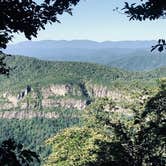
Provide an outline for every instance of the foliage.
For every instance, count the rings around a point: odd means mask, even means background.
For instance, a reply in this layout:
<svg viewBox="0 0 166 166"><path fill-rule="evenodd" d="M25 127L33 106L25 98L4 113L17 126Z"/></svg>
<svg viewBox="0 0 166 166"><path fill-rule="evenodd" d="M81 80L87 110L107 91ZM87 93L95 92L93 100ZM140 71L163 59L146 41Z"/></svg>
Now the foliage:
<svg viewBox="0 0 166 166"><path fill-rule="evenodd" d="M154 49L158 48L158 51L161 52L165 49L166 49L166 41L163 39L159 39L158 42L158 44L154 46L153 45L151 51L156 50Z"/></svg>
<svg viewBox="0 0 166 166"><path fill-rule="evenodd" d="M11 68L15 68L10 74L9 78L2 76L0 78L0 91L8 91L17 94L29 84L34 89L38 88L52 84L70 84L79 86L81 84L89 82L89 83L94 84L121 89L121 88L126 87L130 90L135 88L134 82L137 80L139 84L139 88L142 88L144 84L150 86L156 82L152 80L157 78L166 76L166 69L164 68L159 69L148 72L130 72L123 70L115 68L111 68L106 66L93 64L89 63L73 62L55 62L43 61L32 58L17 56L10 56L12 57L7 57L6 61Z"/></svg>
<svg viewBox="0 0 166 166"><path fill-rule="evenodd" d="M108 65L110 66L119 68L131 71L143 71L152 72L150 71L159 68L164 68L166 65L166 57L163 51L163 53L156 52L154 53L145 52L140 51L142 52L137 51L136 53L132 53L132 55L129 55L114 61L110 62ZM158 73L161 74L163 73Z"/></svg>
<svg viewBox="0 0 166 166"><path fill-rule="evenodd" d="M37 4L35 1L31 0L27 0L13 1L4 0L0 2L0 18L1 22L0 27L0 48L6 48L6 44L13 38L12 34L17 32L22 33L24 33L25 37L29 39L31 39L32 36L37 37L37 34L39 30L44 29L47 23L60 22L57 17L65 12L72 14L72 6L77 4L80 0L65 0L67 1L59 0L44 0L41 4ZM21 23L20 25L20 21L21 19Z"/></svg>
<svg viewBox="0 0 166 166"><path fill-rule="evenodd" d="M146 165L150 165L161 166L166 164L165 151L165 137L166 139L165 130L166 125L165 121L166 117L165 118L166 100L166 90L159 92L156 96L150 99L147 103L145 109L141 114L140 117L137 113L132 124L128 126L124 123L119 122L113 123L111 121L107 123L114 131L116 138L116 139L120 141L119 143L125 148L125 152L127 152L128 153L126 161L128 161L127 165L136 166Z"/></svg>
<svg viewBox="0 0 166 166"><path fill-rule="evenodd" d="M146 107L145 106L145 111L141 114L140 123L141 130L140 131L140 139L142 136L142 143L143 147L142 152L148 155L146 163L153 163L153 165L165 165L166 163L166 156L164 156L165 150L166 146L165 148L166 134L165 135L166 120L165 122L166 116L165 112L166 110L166 93L165 89L162 89L159 93L148 101Z"/></svg>
<svg viewBox="0 0 166 166"><path fill-rule="evenodd" d="M36 163L40 163L40 160L38 155L34 152L28 149L25 149L22 144L17 144L14 140L10 139L9 140L3 141L0 147L0 165L5 166L29 166Z"/></svg>
<svg viewBox="0 0 166 166"><path fill-rule="evenodd" d="M130 19L131 20L136 20L143 21L147 19L152 20L154 20L162 18L166 18L166 2L163 0L146 0L148 1L138 4L136 3L130 4L127 2L125 2L125 7L121 10L124 10L124 12ZM153 45L151 51L155 50L157 48L159 52L162 52L165 48L166 50L166 43L164 39L159 39L157 44L154 47ZM144 1L142 0L141 0L139 1Z"/></svg>
<svg viewBox="0 0 166 166"><path fill-rule="evenodd" d="M159 86L162 91L166 90L166 77L162 77L164 78L160 78L158 81Z"/></svg>
<svg viewBox="0 0 166 166"><path fill-rule="evenodd" d="M71 127L75 125L79 126L80 124L81 126L81 111L77 110L66 110L58 108L52 108L52 110L42 110L45 111L53 111L58 113L59 117L60 118L56 119L37 118L29 119L24 119L20 120L16 119L0 119L0 127L1 125L0 134L1 132L0 139L0 143L7 139L14 138L14 140L17 140L17 142L22 143L28 148L32 150L37 152L41 157L41 161L42 163L44 157L45 157L49 154L50 150L50 148L44 146L43 142L47 139L60 131L65 128Z"/></svg>
<svg viewBox="0 0 166 166"><path fill-rule="evenodd" d="M149 72L128 72L114 68L105 67L105 66L87 63L61 62L55 62L41 61L36 59L16 56L12 56L7 59L11 67L16 67L15 71L11 73L8 79L1 75L0 84L1 85L0 92L10 92L16 94L28 84L30 84L39 97L39 105L42 97L41 94L41 88L49 86L51 84L68 84L76 85L77 88L82 88L85 97L89 97L86 89L87 84L96 84L109 87L114 86L120 90L126 88L128 92L139 92L140 94L149 92L149 90L155 79L161 76L165 76L165 69L163 68ZM92 162L102 161L102 157L101 153L97 153L101 150L103 155L103 150L107 144L109 153L105 153L105 162L109 162L110 165L115 165L121 163L125 164L129 162L134 165L134 161L137 161L144 149L147 137L150 141L150 134L143 137L142 142L137 143L139 132L143 133L145 131L140 129L140 125L145 129L144 121L148 129L149 122L140 120L144 118L139 114L134 118L127 115L128 114L122 116L110 111L114 108L115 104L112 100L105 98L103 99L97 99L95 103L91 103L86 110L86 119L84 124L87 131L85 132L99 133L104 141L100 143L92 142L92 148L97 146L99 151L95 151L94 154L98 156ZM50 152L50 148L43 145L43 141L53 136L60 131L65 128L72 127L74 124L78 126L82 124L81 118L83 111L73 110L62 110L54 108L46 110L44 107L41 111L53 111L60 115L58 119L51 119L37 118L29 120L19 120L11 119L13 120L1 119L0 121L1 131L1 136L0 140L1 142L5 139L13 137L27 147L35 151L41 155L42 159L48 156L51 156ZM164 101L162 96L158 98L162 103L158 104L165 108ZM164 84L164 77L160 83L163 92L165 86ZM93 138L96 139L97 134L94 138L92 133L86 140ZM81 162L86 160L82 154ZM145 116L146 117L151 117L152 113ZM141 123L134 124L134 120L138 122L139 121ZM146 111L150 112L148 108L147 106ZM153 86L157 89L156 84ZM155 121L155 113L153 116ZM105 137L110 138L105 140ZM155 150L153 148L153 155ZM153 130L149 131L153 133Z"/></svg>
<svg viewBox="0 0 166 166"><path fill-rule="evenodd" d="M5 62L5 59L7 55L3 54L2 55L0 51L0 74L9 76L9 73L11 69L9 69L11 68L7 66ZM9 55L8 54L8 56L9 56Z"/></svg>
<svg viewBox="0 0 166 166"><path fill-rule="evenodd" d="M73 128L67 129L59 133L55 136L54 137L47 140L46 143L52 146L52 152L46 161L45 165L47 166L52 165L63 166L61 165L68 166L79 166L94 165L98 166L99 165L104 165L106 160L107 162L109 159L109 155L110 151L109 146L109 137L104 135L100 130L96 131L93 129L87 128L85 127L81 128L75 127L77 128Z"/></svg>
<svg viewBox="0 0 166 166"><path fill-rule="evenodd" d="M88 108L86 114L87 114L86 119L84 125L86 126L83 128L71 129L67 129L54 137L50 138L47 143L49 143L52 147L52 151L46 163L49 165L54 164L64 165L71 162L71 165L80 165L84 166L97 165L124 166L145 166L149 165L162 166L166 164L165 147L165 137L166 139L165 130L166 125L165 120L166 96L166 92L163 88L158 94L151 98L147 103L143 112L135 110L135 117L128 117L126 114L126 117L118 116L116 112L111 111L114 106L111 100L105 99L97 100L96 103L92 103ZM103 138L101 139L107 141L97 145L98 150L101 151L103 150L103 144L107 146L105 153L98 153L97 159L93 160L92 161L91 156L95 150L96 145L89 146L86 144L87 151L82 154L84 151L84 144L83 140L90 139L87 133L93 131L102 131L101 133ZM98 162L104 158L105 163ZM80 133L81 129L86 129L86 131ZM90 138L94 138L91 134ZM87 148L92 147L93 150Z"/></svg>
<svg viewBox="0 0 166 166"><path fill-rule="evenodd" d="M120 144L118 140L115 140L115 137L111 131L106 128L107 122L112 114L108 110L114 108L114 104L111 99L110 101L109 98L99 99L90 105L88 107L85 114L85 120L84 127L78 128L79 127L66 129L46 141L47 144L51 145L51 149L52 149L51 153L47 159L45 165L60 165L58 166L64 165L68 166L69 165L74 166L72 165L81 166L92 166L94 165L99 166L110 165L118 166L119 163L126 164L126 153L124 147Z"/></svg>
<svg viewBox="0 0 166 166"><path fill-rule="evenodd" d="M166 15L166 2L163 0L149 0L145 2L140 4L132 3L134 4L130 4L126 2L125 1L125 6L124 8L125 12L128 16L129 18L130 16L130 20L137 20L141 21L147 19L153 20L158 19L161 17L165 17ZM142 0L141 0L139 1L144 1Z"/></svg>
<svg viewBox="0 0 166 166"><path fill-rule="evenodd" d="M42 29L45 29L46 24L50 23L51 24L55 22L61 23L60 22L57 15L61 15L66 12L72 15L72 6L75 6L81 0L43 0L42 4L38 4L33 0L18 0L14 1L2 0L4 1L0 1L0 21L1 19L0 28L0 49L5 48L6 48L8 42L13 39L13 34L18 33L24 33L25 37L30 40L33 37L37 37L38 31ZM4 63L3 58L0 58L0 74L4 74L8 75L9 73L9 68L6 68L6 63Z"/></svg>
<svg viewBox="0 0 166 166"><path fill-rule="evenodd" d="M111 110L115 107L115 103L110 99L106 98L101 98L97 99L85 109L84 117L85 121L85 125L93 128L99 127L99 129L102 125L103 127L105 126L107 121L109 121L110 117L110 113L109 110Z"/></svg>
<svg viewBox="0 0 166 166"><path fill-rule="evenodd" d="M165 130L166 124L165 120L166 118L165 114L166 108L166 93L165 89L162 89L158 94L150 99L147 103L145 107L145 110L139 114L138 116L139 112L137 112L136 116L132 119L128 121L123 121L120 119L119 121L115 121L115 120L111 118L110 121L107 121L107 125L109 126L111 130L113 130L115 135L116 141L119 140L119 144L125 149L126 163L127 166L132 165L130 166L152 165L161 166L166 164L165 147L165 137L166 139ZM121 149L118 150L121 151ZM104 120L106 123L105 119Z"/></svg>

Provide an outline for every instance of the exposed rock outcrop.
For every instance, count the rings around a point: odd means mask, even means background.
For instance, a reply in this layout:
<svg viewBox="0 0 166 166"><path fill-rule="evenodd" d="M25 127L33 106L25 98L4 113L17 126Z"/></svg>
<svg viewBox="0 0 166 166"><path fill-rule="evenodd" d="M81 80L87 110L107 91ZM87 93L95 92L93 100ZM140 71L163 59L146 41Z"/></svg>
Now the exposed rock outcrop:
<svg viewBox="0 0 166 166"><path fill-rule="evenodd" d="M81 100L78 100L70 98L71 99L57 99L59 100L46 99L42 101L42 105L44 108L53 107L61 107L70 109L74 109L83 110L86 106L86 102Z"/></svg>
<svg viewBox="0 0 166 166"><path fill-rule="evenodd" d="M61 85L51 85L45 88L42 88L42 93L44 98L48 98L48 97L53 95L60 96L64 96L68 94L73 92L73 86L69 84L63 84Z"/></svg>
<svg viewBox="0 0 166 166"><path fill-rule="evenodd" d="M0 109L7 110L13 109L17 108L21 110L31 110L38 109L39 104L41 108L61 107L65 108L70 109L76 109L80 110L84 109L87 105L87 101L91 101L91 98L97 98L108 97L113 99L114 101L119 102L125 101L132 102L132 98L128 95L122 93L124 92L120 92L117 90L111 90L106 87L95 85L89 84L91 85L86 85L86 83L81 83L77 85L68 84L54 85L55 84L50 85L47 87L41 87L40 90L40 95L32 89L28 92L24 98L19 98L19 99L14 95L8 92L4 93L2 96L7 102L0 104ZM81 97L83 99L78 99Z"/></svg>
<svg viewBox="0 0 166 166"><path fill-rule="evenodd" d="M111 90L106 87L97 85L88 85L88 88L87 86L90 96L92 97L99 98L108 97L116 101L126 100L128 101L132 101L132 99L129 95L125 94L123 94L122 90L121 92L117 90Z"/></svg>

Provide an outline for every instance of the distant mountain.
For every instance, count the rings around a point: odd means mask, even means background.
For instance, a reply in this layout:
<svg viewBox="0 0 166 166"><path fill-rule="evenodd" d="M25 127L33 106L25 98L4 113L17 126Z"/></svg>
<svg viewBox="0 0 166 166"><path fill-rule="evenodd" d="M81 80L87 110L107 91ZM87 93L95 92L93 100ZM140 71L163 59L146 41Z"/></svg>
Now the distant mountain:
<svg viewBox="0 0 166 166"><path fill-rule="evenodd" d="M9 45L8 47L5 51L6 53L36 57L41 59L48 60L69 61L75 61L94 62L103 63L112 61L122 57L125 55L137 50L148 49L156 42L154 41L121 41L113 42L111 41L99 42L87 40L77 40L67 41L63 40L59 41L51 40L46 40L42 41L29 41L18 43L19 44Z"/></svg>
<svg viewBox="0 0 166 166"><path fill-rule="evenodd" d="M17 43L18 44L9 45L9 48L16 47L20 47L39 48L42 46L42 47L55 48L78 48L95 49L112 48L130 48L128 49L135 48L133 49L147 48L152 47L150 46L154 44L157 42L153 40L149 41L108 41L100 42L88 40L73 40L69 41L65 40L43 40L41 41L28 41Z"/></svg>
<svg viewBox="0 0 166 166"><path fill-rule="evenodd" d="M111 41L99 42L87 40L74 40L70 41L62 40L57 41L55 40L44 40L42 41L30 41L22 42L13 45L9 45L8 48L4 52L16 55L23 55L27 56L34 57L44 60L59 61L69 61L90 62L109 65L135 71L138 70L147 70L154 69L159 67L166 66L166 62L165 58L166 56L160 56L160 54L156 53L151 54L150 51L152 45L155 45L156 41Z"/></svg>

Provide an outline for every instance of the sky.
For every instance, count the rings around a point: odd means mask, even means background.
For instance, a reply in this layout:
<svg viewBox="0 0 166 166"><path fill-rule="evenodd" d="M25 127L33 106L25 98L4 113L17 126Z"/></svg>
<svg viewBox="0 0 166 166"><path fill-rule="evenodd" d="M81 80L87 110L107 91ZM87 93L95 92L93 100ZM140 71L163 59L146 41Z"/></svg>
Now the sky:
<svg viewBox="0 0 166 166"><path fill-rule="evenodd" d="M33 38L32 40L83 40L106 41L113 41L136 40L156 40L160 38L165 38L166 34L165 28L166 26L166 20L162 19L155 21L147 21L143 22L135 21L129 21L126 15L113 11L117 7L122 8L124 5L124 0L85 0L80 0L80 2L77 6L73 8L73 16L66 14L59 17L61 24L57 23L51 25L47 25L45 30L39 31L37 39ZM13 43L15 43L26 40L23 35L16 35L14 39L13 38ZM132 3L139 0L125 0ZM35 0L39 3L43 0Z"/></svg>

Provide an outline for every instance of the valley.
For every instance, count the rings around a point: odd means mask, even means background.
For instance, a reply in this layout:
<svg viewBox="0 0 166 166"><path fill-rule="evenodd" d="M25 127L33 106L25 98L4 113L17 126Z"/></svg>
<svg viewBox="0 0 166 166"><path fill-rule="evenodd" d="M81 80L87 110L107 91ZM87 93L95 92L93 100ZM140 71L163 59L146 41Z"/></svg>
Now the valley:
<svg viewBox="0 0 166 166"><path fill-rule="evenodd" d="M5 139L12 138L24 144L25 146L34 150L40 155L42 159L46 158L50 153L50 147L43 145L44 141L58 133L62 130L73 126L77 127L83 125L85 111L99 99L106 98L111 99L115 106L110 110L125 118L133 118L133 108L143 109L145 102L151 97L157 93L158 89L158 85L157 80L162 77L166 77L166 68L160 68L155 70L143 72L134 72L92 63L74 62L55 62L39 60L35 58L20 56L11 56L6 59L7 64L13 69L8 77L4 76L0 76L0 114L1 136L0 141Z"/></svg>
<svg viewBox="0 0 166 166"><path fill-rule="evenodd" d="M38 59L54 61L82 62L87 62L94 63L111 66L112 67L116 67L121 68L125 70L138 71L148 71L162 67L166 66L166 58L165 53L160 53L156 51L151 52L151 47L157 42L152 40L146 41L109 41L99 42L88 40L73 40L69 41L65 40L43 40L41 41L27 41L14 44L10 44L4 52L9 54L16 55L21 55L38 58Z"/></svg>
<svg viewBox="0 0 166 166"><path fill-rule="evenodd" d="M0 4L0 166L166 166L166 45L164 19L166 19L166 1L160 0L113 1L107 0L103 1L99 0L90 1L82 0L1 0Z"/></svg>

